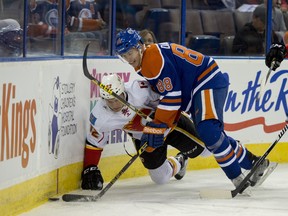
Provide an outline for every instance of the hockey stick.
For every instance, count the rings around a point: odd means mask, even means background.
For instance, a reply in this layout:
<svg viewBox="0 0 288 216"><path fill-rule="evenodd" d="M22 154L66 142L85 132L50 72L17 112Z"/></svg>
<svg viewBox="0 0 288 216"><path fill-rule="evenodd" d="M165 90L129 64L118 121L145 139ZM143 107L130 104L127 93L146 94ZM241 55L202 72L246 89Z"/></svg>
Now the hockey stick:
<svg viewBox="0 0 288 216"><path fill-rule="evenodd" d="M83 56L83 61L82 63L84 75L94 83L109 94L113 96L118 100L124 105L128 107L132 110L137 114L142 117L148 121L152 121L152 119L140 110L135 107L127 101L115 93L110 89L108 88L98 80L91 75L88 69L87 64L87 54L90 43L88 43L85 48L85 50ZM182 130L176 126L174 129L178 131L183 133L197 143L201 145L204 143L197 138L195 136L189 135Z"/></svg>
<svg viewBox="0 0 288 216"><path fill-rule="evenodd" d="M264 77L263 78L261 82L259 94L258 93L257 99L259 100L263 94L265 86L266 85L271 73L272 69L273 68L275 63L274 62L273 60L272 62L268 72L266 76Z"/></svg>
<svg viewBox="0 0 288 216"><path fill-rule="evenodd" d="M75 201L80 202L85 202L96 201L100 199L112 186L121 176L133 163L145 150L147 146L147 142L138 150L137 154L134 155L127 163L118 173L106 186L104 189L102 189L100 193L96 195L91 195L69 194L64 194L62 197L63 200L67 202L71 202ZM96 84L105 91L116 98L117 99L123 104L131 109L140 116L149 121L153 120L148 116L142 112L115 93L114 92L92 76L89 72L87 65L87 54L90 43L88 43L85 49L83 57L83 62L82 66L83 66L84 75L89 79Z"/></svg>
<svg viewBox="0 0 288 216"><path fill-rule="evenodd" d="M102 83L91 75L89 72L87 65L87 54L90 43L88 43L85 48L85 50L83 56L83 60L82 64L84 75L94 83L109 94L116 98L120 102L124 105L128 107L140 116L149 121L152 121L152 119L148 116L139 110L124 99L118 95L109 88Z"/></svg>
<svg viewBox="0 0 288 216"><path fill-rule="evenodd" d="M62 200L66 202L94 202L99 200L113 185L122 175L134 162L145 150L147 147L147 143L145 143L138 151L135 155L131 157L131 158L118 173L100 192L99 194L95 195L91 195L71 194L65 194L62 196ZM191 150L189 151L182 154L189 154L193 152L193 150ZM50 200L55 200L53 201L58 200L58 198L56 199L51 198ZM188 134L185 135L189 136ZM196 136L195 139L197 139Z"/></svg>
<svg viewBox="0 0 288 216"><path fill-rule="evenodd" d="M250 171L245 177L239 185L240 186L237 187L233 190L206 190L200 191L200 196L203 198L218 198L227 199L236 197L238 195L245 185L249 180L252 175L253 175L260 165L266 158L272 150L280 140L288 129L288 124L286 124L283 129L282 129L278 135L277 139L272 143L266 151L259 159L254 165Z"/></svg>
<svg viewBox="0 0 288 216"><path fill-rule="evenodd" d="M67 202L85 202L96 201L100 199L112 186L121 176L132 164L145 150L147 146L146 142L138 151L136 155L132 156L132 157L127 163L112 180L108 183L104 189L102 189L100 193L96 195L90 195L70 194L64 194L62 197L63 200ZM91 76L87 67L87 53L89 45L88 43L87 45L84 52L83 59L83 67L84 75L89 79L95 83L101 88L108 93L113 96L121 102L121 103L130 108L136 113L147 120L151 118L133 106L131 104L120 97L115 93L104 85L99 81L92 76ZM202 142L195 137L191 135L193 137L189 137L193 140L203 144ZM191 152L187 152L186 154L193 153ZM187 133L186 136L188 136Z"/></svg>
<svg viewBox="0 0 288 216"><path fill-rule="evenodd" d="M121 176L133 163L145 150L147 146L146 142L138 151L135 155L131 157L131 158L118 173L101 191L99 194L95 195L91 195L69 194L64 194L62 197L63 201L70 202L76 201L79 202L85 202L96 201L100 199L112 186ZM147 115L142 112L115 93L114 92L92 76L89 72L87 65L87 54L90 43L88 43L85 49L83 57L83 61L82 63L84 75L89 79L96 84L101 88L108 93L113 96L126 106L127 106L143 118L151 120Z"/></svg>
<svg viewBox="0 0 288 216"><path fill-rule="evenodd" d="M99 194L95 195L89 195L71 194L64 194L62 197L63 201L70 202L87 202L98 201L112 186L121 176L133 163L145 150L147 146L147 143L145 143L139 150L125 165L111 181L103 188Z"/></svg>

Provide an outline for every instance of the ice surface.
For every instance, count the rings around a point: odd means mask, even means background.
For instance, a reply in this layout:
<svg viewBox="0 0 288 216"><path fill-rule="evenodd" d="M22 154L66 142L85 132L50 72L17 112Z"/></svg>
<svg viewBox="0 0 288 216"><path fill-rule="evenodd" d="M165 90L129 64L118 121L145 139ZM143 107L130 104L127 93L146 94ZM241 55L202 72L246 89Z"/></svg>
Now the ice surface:
<svg viewBox="0 0 288 216"><path fill-rule="evenodd" d="M208 188L219 189L233 189L232 183L225 177L223 172L219 169L212 169L196 171L189 171L182 180L171 179L169 183L165 185L157 185L152 182L148 176L144 177L117 181L104 195L101 199L96 202L83 203L83 202L74 203L69 203L61 201L49 202L21 215L25 216L50 216L67 215L80 216L84 215L111 216L159 216L183 216L187 215L208 216L281 216L288 216L288 164L279 164L275 170L260 187L254 189L250 197L240 195L232 199L201 199L199 195L199 190ZM83 191L79 190L72 193L88 194L93 195L99 193L99 191Z"/></svg>

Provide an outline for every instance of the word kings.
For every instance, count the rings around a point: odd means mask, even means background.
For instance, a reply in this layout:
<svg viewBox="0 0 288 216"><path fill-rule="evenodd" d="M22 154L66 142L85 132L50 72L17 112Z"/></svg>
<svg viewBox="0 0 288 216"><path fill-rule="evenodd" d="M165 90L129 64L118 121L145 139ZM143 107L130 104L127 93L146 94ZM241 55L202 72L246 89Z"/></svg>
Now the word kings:
<svg viewBox="0 0 288 216"><path fill-rule="evenodd" d="M1 127L0 136L1 140L0 145L0 163L6 160L9 160L16 157L21 157L21 164L23 168L27 167L29 160L29 152L33 153L35 151L36 143L36 130L35 117L37 112L35 99L23 100L23 97L19 100L16 99L16 85L13 85L10 83L2 85L2 103L0 107Z"/></svg>

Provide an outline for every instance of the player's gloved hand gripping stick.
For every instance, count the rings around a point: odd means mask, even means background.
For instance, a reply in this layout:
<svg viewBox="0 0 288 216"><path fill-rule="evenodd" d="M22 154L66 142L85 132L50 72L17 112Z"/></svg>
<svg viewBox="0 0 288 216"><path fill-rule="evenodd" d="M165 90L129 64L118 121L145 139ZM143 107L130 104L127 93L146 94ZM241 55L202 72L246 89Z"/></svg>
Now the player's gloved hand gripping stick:
<svg viewBox="0 0 288 216"><path fill-rule="evenodd" d="M138 153L133 156L118 173L97 195L89 195L71 194L64 194L62 197L63 201L70 202L89 202L98 201L112 186L120 177L133 163L145 150L147 146L147 144L145 144L139 149Z"/></svg>
<svg viewBox="0 0 288 216"><path fill-rule="evenodd" d="M102 197L111 187L120 177L131 165L146 149L148 146L147 142L143 142L141 147L138 151L127 163L111 181L103 188L99 194L95 195L90 195L68 194L64 194L62 197L63 200L67 202L74 202L72 201L83 202L96 201ZM125 100L119 96L110 89L106 87L106 86L96 79L90 74L88 69L87 66L87 54L90 43L86 46L83 57L83 71L85 76L100 87L102 89L117 99L123 104L128 107L140 116L147 120L149 122L153 121L152 120L151 118L142 112ZM171 129L170 132L172 131ZM164 137L163 140L164 142Z"/></svg>
<svg viewBox="0 0 288 216"><path fill-rule="evenodd" d="M260 99L262 95L266 84L268 80L272 70L274 71L279 67L281 63L284 59L287 53L287 51L285 45L282 43L273 43L270 47L269 51L266 56L265 59L265 63L269 70L266 76L262 79L260 89L260 91L257 97L258 101Z"/></svg>
<svg viewBox="0 0 288 216"><path fill-rule="evenodd" d="M83 60L83 71L85 76L102 89L117 99L123 104L128 107L135 112L135 113L148 121L147 126L146 124L147 130L147 134L143 133L142 145L135 155L131 157L131 158L127 163L111 181L103 188L99 194L93 196L93 195L66 194L62 196L63 201L70 202L76 201L85 202L96 201L100 199L112 186L120 177L132 164L143 152L149 148L151 149L158 147L163 144L163 142L165 139L165 135L173 131L174 129L180 132L195 142L203 146L204 146L203 142L197 138L180 128L176 127L168 129L166 124L157 124L153 122L151 118L141 111L119 96L91 75L87 67L87 54L89 45L88 43L84 51ZM148 127L155 129L159 128L160 130L165 129L165 132L158 134L154 133L156 136L151 135L149 132ZM155 144L157 146L148 146L147 141ZM156 143L154 139L158 139ZM189 150L186 154L190 154ZM147 138L146 142L144 140Z"/></svg>

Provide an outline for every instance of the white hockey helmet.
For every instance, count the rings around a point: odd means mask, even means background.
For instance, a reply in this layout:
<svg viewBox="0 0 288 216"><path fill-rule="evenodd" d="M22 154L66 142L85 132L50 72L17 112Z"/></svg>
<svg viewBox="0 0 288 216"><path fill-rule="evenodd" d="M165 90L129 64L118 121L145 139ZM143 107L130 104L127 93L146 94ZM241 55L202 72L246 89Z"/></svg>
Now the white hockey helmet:
<svg viewBox="0 0 288 216"><path fill-rule="evenodd" d="M102 84L106 86L110 89L115 93L118 95L121 95L124 91L124 83L122 79L116 74L110 74L108 75L104 75L102 78ZM105 99L113 99L114 97L110 94L104 90L102 89L100 89L100 96Z"/></svg>

